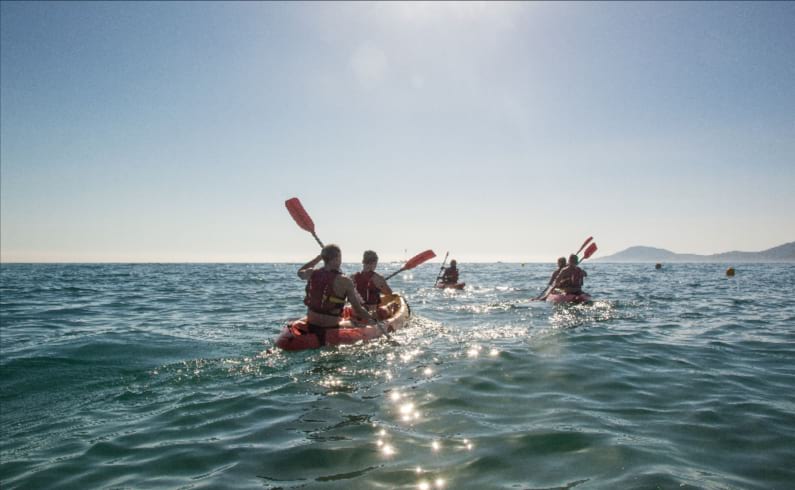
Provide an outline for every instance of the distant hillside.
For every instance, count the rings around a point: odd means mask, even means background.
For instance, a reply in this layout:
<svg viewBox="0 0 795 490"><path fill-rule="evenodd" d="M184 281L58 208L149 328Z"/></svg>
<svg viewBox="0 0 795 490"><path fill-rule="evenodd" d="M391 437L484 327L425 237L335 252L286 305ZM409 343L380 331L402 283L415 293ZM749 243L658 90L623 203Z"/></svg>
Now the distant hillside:
<svg viewBox="0 0 795 490"><path fill-rule="evenodd" d="M791 242L770 249L758 252L751 252L733 251L710 255L680 254L663 249L643 246L635 246L609 256L597 258L595 260L607 262L728 262L736 263L751 262L795 262L795 242Z"/></svg>

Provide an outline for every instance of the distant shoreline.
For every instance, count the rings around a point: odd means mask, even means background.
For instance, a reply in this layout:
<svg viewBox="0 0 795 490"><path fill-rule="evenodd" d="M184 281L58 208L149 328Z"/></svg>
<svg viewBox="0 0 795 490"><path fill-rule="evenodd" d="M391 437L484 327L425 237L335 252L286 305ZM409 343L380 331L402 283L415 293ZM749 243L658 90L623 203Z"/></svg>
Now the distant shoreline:
<svg viewBox="0 0 795 490"><path fill-rule="evenodd" d="M673 263L782 263L795 262L795 242L790 242L763 251L755 252L732 251L708 255L675 253L665 249L645 246L634 246L612 255L593 259L600 262L625 262L646 263L650 262Z"/></svg>

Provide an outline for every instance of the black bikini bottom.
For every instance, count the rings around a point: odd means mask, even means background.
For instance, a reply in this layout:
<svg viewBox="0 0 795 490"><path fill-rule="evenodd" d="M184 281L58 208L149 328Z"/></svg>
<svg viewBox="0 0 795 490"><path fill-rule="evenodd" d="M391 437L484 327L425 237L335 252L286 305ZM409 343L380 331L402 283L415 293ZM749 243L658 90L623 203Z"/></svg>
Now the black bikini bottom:
<svg viewBox="0 0 795 490"><path fill-rule="evenodd" d="M339 329L339 326L325 327L315 325L311 324L307 324L307 329L309 333L315 334L318 338L321 347L322 346L326 345L326 331L333 329Z"/></svg>

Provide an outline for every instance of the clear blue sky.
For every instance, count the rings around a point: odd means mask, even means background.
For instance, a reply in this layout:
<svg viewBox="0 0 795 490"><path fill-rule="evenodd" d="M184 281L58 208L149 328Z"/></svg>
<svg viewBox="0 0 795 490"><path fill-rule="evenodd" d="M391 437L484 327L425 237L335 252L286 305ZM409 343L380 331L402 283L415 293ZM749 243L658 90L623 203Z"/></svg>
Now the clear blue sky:
<svg viewBox="0 0 795 490"><path fill-rule="evenodd" d="M429 247L464 261L546 261L571 251L592 234L604 255L638 244L692 253L766 249L795 239L795 3L372 3L196 3L2 2L0 242L4 261L305 261L317 252L315 241L293 223L282 204L288 197L300 196L324 241L340 243L346 260L357 261L363 249L374 248L384 259L403 259Z"/></svg>

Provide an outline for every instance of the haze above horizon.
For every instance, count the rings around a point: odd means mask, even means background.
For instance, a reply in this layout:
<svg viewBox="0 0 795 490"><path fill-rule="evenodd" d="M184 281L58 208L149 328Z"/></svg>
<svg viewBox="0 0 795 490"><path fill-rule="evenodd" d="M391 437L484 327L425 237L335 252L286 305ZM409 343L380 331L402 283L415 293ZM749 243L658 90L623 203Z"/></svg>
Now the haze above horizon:
<svg viewBox="0 0 795 490"><path fill-rule="evenodd" d="M466 262L546 262L575 250L591 234L605 256L638 244L695 254L764 250L792 240L795 217L795 2L707 3L419 3L227 3L1 2L0 6L0 261L5 262L304 262L317 254L317 244L286 213L284 199L298 196L314 220L320 239L342 245L345 262L356 262L364 249L375 249L385 261L400 261L428 248Z"/></svg>

